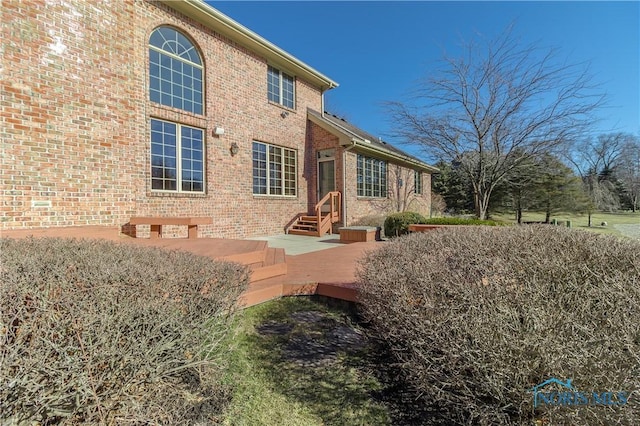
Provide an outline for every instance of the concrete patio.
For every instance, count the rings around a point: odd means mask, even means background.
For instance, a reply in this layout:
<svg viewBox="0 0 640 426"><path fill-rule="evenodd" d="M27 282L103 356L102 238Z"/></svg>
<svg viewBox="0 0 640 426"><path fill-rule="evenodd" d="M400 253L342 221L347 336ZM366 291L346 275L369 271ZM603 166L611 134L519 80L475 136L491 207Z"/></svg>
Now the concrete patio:
<svg viewBox="0 0 640 426"><path fill-rule="evenodd" d="M340 236L337 234L330 234L320 237L314 237L298 235L281 234L272 236L250 238L247 240L266 241L270 247L277 248L283 248L287 255L293 256L344 246L345 244L340 242Z"/></svg>

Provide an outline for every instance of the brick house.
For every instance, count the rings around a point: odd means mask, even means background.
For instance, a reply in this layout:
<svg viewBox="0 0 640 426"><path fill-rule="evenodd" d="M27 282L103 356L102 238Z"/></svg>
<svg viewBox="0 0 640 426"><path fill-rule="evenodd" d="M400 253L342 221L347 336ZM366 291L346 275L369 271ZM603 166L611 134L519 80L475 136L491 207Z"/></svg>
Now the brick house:
<svg viewBox="0 0 640 426"><path fill-rule="evenodd" d="M338 224L351 224L363 216L397 209L399 204L409 203L426 213L430 208L430 175L435 169L323 111L323 93L338 86L333 80L199 0L175 1L127 1L114 4L76 0L47 2L23 0L3 4L2 38L3 42L2 97L2 229L95 225L125 226L132 216L212 216L214 224L199 227L201 236L238 238L281 233L303 213L311 213L326 191L339 191L341 200Z"/></svg>

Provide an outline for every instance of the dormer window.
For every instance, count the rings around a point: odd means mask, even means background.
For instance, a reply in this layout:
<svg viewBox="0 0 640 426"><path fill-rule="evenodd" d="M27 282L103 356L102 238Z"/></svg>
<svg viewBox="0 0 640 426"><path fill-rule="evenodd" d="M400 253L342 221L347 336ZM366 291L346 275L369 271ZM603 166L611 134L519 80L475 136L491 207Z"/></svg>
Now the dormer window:
<svg viewBox="0 0 640 426"><path fill-rule="evenodd" d="M268 101L279 104L287 108L294 109L295 107L295 78L274 67L270 66L268 68L267 82L268 94Z"/></svg>

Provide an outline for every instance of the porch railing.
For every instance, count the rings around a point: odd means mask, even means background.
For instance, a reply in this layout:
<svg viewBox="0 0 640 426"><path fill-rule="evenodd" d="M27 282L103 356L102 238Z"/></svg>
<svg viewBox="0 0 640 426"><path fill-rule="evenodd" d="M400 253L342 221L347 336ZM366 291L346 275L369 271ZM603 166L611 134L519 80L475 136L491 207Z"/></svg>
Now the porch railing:
<svg viewBox="0 0 640 426"><path fill-rule="evenodd" d="M318 236L321 236L331 230L332 224L340 221L341 203L341 193L338 191L333 191L326 194L315 206L315 211L317 218L317 228ZM329 212L323 217L323 206L329 205Z"/></svg>

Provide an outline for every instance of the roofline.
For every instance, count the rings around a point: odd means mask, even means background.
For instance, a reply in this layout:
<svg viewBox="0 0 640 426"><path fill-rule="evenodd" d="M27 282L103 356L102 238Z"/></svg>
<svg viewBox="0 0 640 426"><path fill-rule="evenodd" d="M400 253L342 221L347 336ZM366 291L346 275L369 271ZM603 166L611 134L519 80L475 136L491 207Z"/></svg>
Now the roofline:
<svg viewBox="0 0 640 426"><path fill-rule="evenodd" d="M339 137L339 141L342 146L352 145L361 150L380 155L386 159L392 159L421 169L431 173L438 173L440 170L419 160L393 152L384 148L373 145L367 139L363 139L356 134L334 122L324 119L323 116L318 117L316 114L321 114L314 111L308 111L307 115L311 121L328 131L333 133L332 129L340 133Z"/></svg>
<svg viewBox="0 0 640 426"><path fill-rule="evenodd" d="M356 146L361 149L365 151L369 151L375 153L380 153L389 158L398 160L405 163L405 164L409 164L421 169L430 173L438 173L440 170L419 160L413 159L413 158L394 153L386 149L371 145L366 142L356 141Z"/></svg>
<svg viewBox="0 0 640 426"><path fill-rule="evenodd" d="M232 40L244 47L264 57L275 66L279 66L291 72L318 87L323 91L338 87L338 83L308 65L222 13L206 3L202 0L159 0L165 5L196 20L207 27Z"/></svg>

